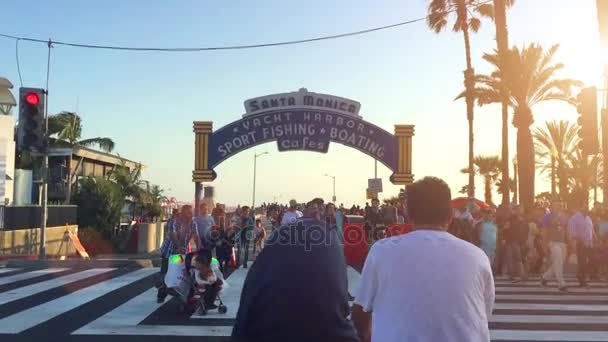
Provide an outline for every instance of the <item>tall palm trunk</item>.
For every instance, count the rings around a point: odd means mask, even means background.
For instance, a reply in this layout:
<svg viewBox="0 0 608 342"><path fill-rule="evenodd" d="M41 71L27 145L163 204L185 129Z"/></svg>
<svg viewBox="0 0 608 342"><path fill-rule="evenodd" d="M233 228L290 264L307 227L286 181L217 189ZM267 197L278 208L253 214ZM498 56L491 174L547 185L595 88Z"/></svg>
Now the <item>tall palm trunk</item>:
<svg viewBox="0 0 608 342"><path fill-rule="evenodd" d="M555 201L557 196L556 193L556 176L557 178L556 163L555 157L552 153L551 158L551 197L552 201Z"/></svg>
<svg viewBox="0 0 608 342"><path fill-rule="evenodd" d="M530 128L533 122L533 117L530 108L521 108L515 113L514 124L517 129L517 152L519 180L519 199L521 204L526 211L532 209L534 205L535 169L534 144Z"/></svg>
<svg viewBox="0 0 608 342"><path fill-rule="evenodd" d="M559 192L559 196L561 200L566 199L568 194L568 181L567 166L565 160L561 157L557 162L557 175Z"/></svg>
<svg viewBox="0 0 608 342"><path fill-rule="evenodd" d="M502 64L505 65L506 54L508 53L508 32L506 20L506 8L504 0L494 0L496 36L498 52ZM501 87L502 109L502 169L501 171L503 184L508 184L509 180L509 160L508 137L508 117L509 97L508 90L504 85ZM502 194L502 204L509 205L509 190L508 186Z"/></svg>
<svg viewBox="0 0 608 342"><path fill-rule="evenodd" d="M487 175L485 176L484 177L484 199L487 204L492 205L493 205L492 196L492 177L488 175Z"/></svg>
<svg viewBox="0 0 608 342"><path fill-rule="evenodd" d="M475 197L475 178L474 165L474 136L473 132L474 110L474 89L475 85L474 76L474 70L472 66L471 55L471 51L468 26L463 24L463 33L465 45L466 62L467 68L464 72L465 80L465 90L466 94L465 98L466 102L469 137L469 153L468 157L469 167L468 165L469 172L468 197ZM466 16L466 7L458 10L464 10L463 14L459 13L459 17L461 14L467 23Z"/></svg>

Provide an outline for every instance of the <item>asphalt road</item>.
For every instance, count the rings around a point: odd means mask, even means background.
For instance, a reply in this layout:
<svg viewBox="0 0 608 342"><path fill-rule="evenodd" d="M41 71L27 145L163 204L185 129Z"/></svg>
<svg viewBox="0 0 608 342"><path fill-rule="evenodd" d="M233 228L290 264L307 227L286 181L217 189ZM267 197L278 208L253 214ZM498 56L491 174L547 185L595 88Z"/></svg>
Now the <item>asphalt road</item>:
<svg viewBox="0 0 608 342"><path fill-rule="evenodd" d="M156 304L155 284L158 268L104 268L74 269L70 268L14 269L0 268L0 341L66 341L89 342L228 341L236 314L242 286L247 270L239 269L232 273L228 279L229 288L222 297L229 310L226 314L211 313L206 316L188 316L179 312L177 299L171 299L162 304ZM497 299L490 326L493 341L608 341L608 288L605 283L592 283L589 289L573 288L570 293L558 293L554 287L540 288L537 280L514 284L503 278L497 278L496 283ZM349 291L353 293L358 281L358 272L349 267ZM569 277L568 282L574 286L576 280Z"/></svg>

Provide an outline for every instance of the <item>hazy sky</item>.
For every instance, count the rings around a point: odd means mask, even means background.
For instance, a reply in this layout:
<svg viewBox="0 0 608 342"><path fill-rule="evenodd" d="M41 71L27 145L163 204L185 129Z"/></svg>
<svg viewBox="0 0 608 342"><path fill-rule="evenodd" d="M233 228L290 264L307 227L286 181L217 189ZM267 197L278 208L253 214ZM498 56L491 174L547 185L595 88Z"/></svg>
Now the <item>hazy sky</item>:
<svg viewBox="0 0 608 342"><path fill-rule="evenodd" d="M290 91L305 87L310 91L337 95L360 101L363 118L392 132L395 124L416 124L413 167L416 178L431 174L446 179L455 194L468 179L458 171L467 165L467 127L464 102L452 100L463 88L462 73L465 61L462 35L447 32L437 35L427 29L424 21L398 28L354 37L301 45L248 50L195 53L149 53L93 50L59 46L52 50L49 109L52 114L61 110L78 111L84 119L84 137L110 136L116 143L116 153L147 165L146 178L168 190L169 195L185 201L193 197L193 120L212 120L216 129L241 117L245 98ZM70 0L36 1L3 0L0 33L71 42L115 45L179 47L247 44L291 40L358 30L424 17L428 0L311 0L307 1L247 0L213 1L108 0L99 2ZM347 205L364 202L367 179L373 177L374 160L357 151L333 143L326 155L308 152L278 153L275 142L247 150L221 164L216 170L219 176L214 183L218 200L230 204L251 202L254 152L271 152L258 160L257 202L321 197L331 199L331 180L323 174L337 175L337 200ZM510 46L538 42L544 45L562 44L557 60L567 64L562 76L576 78L592 85L601 82L595 0L518 0L508 15ZM490 106L475 110L475 154L500 155L500 106ZM23 86L44 87L47 47L22 41L20 47ZM484 20L481 31L472 37L472 53L475 70L482 72L491 70L480 58L495 47L493 23ZM0 37L0 74L19 86L14 41ZM534 107L536 126L554 118L576 121L576 108L557 103ZM390 170L379 165L379 176L384 177L385 196L396 194L398 188L389 184ZM515 152L515 129L511 129L510 154ZM482 198L482 181L477 179L477 195ZM545 179L537 185L537 191L548 189Z"/></svg>

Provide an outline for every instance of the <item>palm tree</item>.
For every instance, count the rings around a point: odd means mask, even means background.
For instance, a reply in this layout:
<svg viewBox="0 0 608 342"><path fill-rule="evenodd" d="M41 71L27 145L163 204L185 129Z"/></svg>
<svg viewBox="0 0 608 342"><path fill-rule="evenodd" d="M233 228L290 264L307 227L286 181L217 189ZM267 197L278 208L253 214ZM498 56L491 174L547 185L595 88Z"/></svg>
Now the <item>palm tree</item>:
<svg viewBox="0 0 608 342"><path fill-rule="evenodd" d="M108 173L108 178L117 184L121 190L124 198L128 198L132 204L132 211L133 217L135 212L135 207L138 203L142 205L149 203L148 196L144 188L146 186L146 182L141 179L141 165L138 164L132 171L123 163L121 166L115 167L112 171Z"/></svg>
<svg viewBox="0 0 608 342"><path fill-rule="evenodd" d="M514 5L515 0L493 0L494 6L494 13L492 13L496 28L496 34L497 50L501 59L505 57L508 52L508 36L506 10ZM505 184L510 183L509 170L508 126L509 124L508 119L509 96L507 87L503 84L500 90L501 103L502 107L502 134L501 138L502 149L502 153L501 157L503 162L501 173L502 173L502 180ZM505 188L502 193L502 204L506 205L509 204L509 188Z"/></svg>
<svg viewBox="0 0 608 342"><path fill-rule="evenodd" d="M578 147L578 126L568 121L561 120L557 121L546 122L546 127L537 129L532 133L535 140L535 151L537 158L537 163L542 173L550 172L552 177L552 194L554 194L554 177L558 179L559 196L564 199L568 192L569 179L568 172L568 164L571 159L573 154Z"/></svg>
<svg viewBox="0 0 608 342"><path fill-rule="evenodd" d="M592 156L589 161L587 156L583 156L581 150L577 148L575 149L570 158L567 172L569 179L569 185L573 191L569 198L570 205L577 206L581 203L576 203L582 199L585 200L585 196L588 196L588 191L591 186L594 186L593 178L593 174L601 162L600 158L596 155Z"/></svg>
<svg viewBox="0 0 608 342"><path fill-rule="evenodd" d="M48 116L48 129L52 144L56 146L80 146L89 147L96 146L106 152L111 152L114 148L114 141L106 137L101 137L86 139L81 139L82 129L82 121L79 115L75 113L63 111L58 114ZM72 186L76 176L76 172L71 172L68 176L68 182L66 192L66 204L70 204L71 200ZM72 155L70 156L69 164L71 169L72 161Z"/></svg>
<svg viewBox="0 0 608 342"><path fill-rule="evenodd" d="M92 147L96 146L103 151L110 152L114 149L114 141L106 137L101 137L86 139L81 139L82 129L82 121L80 117L77 113L64 111L58 114L48 116L49 136L54 137L56 143L60 145L67 144L70 146L77 146Z"/></svg>
<svg viewBox="0 0 608 342"><path fill-rule="evenodd" d="M469 197L473 197L475 193L474 176L474 151L473 144L474 96L475 80L471 57L470 32L477 32L481 24L481 20L473 15L469 8L473 8L478 13L482 15L486 15L493 12L492 5L485 3L488 1L472 0L431 0L428 9L427 24L435 33L439 33L447 27L450 13L455 13L455 22L451 29L455 32L462 32L464 40L466 64L467 68L464 73L466 94L465 96L467 112L468 128L469 135L468 168L469 179L468 190Z"/></svg>
<svg viewBox="0 0 608 342"><path fill-rule="evenodd" d="M498 53L484 54L483 58L497 69L490 75L478 75L476 78L478 85L475 90L476 99L480 105L501 102L500 90L503 83L507 87L510 97L510 105L514 111L513 125L517 128L517 154L519 169L519 188L522 205L526 208L532 208L534 204L535 166L534 145L530 128L534 121L532 107L541 102L552 100L560 100L572 103L571 88L577 86L582 86L582 82L571 79L556 79L555 74L565 66L560 63L554 63L553 59L558 49L559 45L554 45L545 51L539 44L531 44L520 49L516 47L509 50L505 63L500 63Z"/></svg>
<svg viewBox="0 0 608 342"><path fill-rule="evenodd" d="M492 197L492 188L494 183L497 179L500 172L501 164L500 160L498 156L478 156L474 158L474 163L476 167L475 172L484 178L484 198L485 202L491 205L493 204ZM462 173L468 173L468 169L464 168L466 169L461 170Z"/></svg>

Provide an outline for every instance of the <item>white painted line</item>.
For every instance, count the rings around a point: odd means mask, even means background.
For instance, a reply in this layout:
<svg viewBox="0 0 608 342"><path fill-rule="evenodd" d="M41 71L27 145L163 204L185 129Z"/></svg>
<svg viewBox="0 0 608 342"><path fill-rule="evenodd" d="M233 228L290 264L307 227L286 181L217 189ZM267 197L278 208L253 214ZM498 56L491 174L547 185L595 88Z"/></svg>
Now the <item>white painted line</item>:
<svg viewBox="0 0 608 342"><path fill-rule="evenodd" d="M143 325L138 325L161 305L156 303L156 288L151 288L101 317L85 326L73 332L72 335L130 335L179 336L230 336L232 332L232 326L191 326Z"/></svg>
<svg viewBox="0 0 608 342"><path fill-rule="evenodd" d="M94 334L107 329L109 334L114 329L125 327L137 326L142 321L156 310L163 305L156 303L157 288L152 288L135 297L113 310L94 321L74 332L71 334L87 334L92 332Z"/></svg>
<svg viewBox="0 0 608 342"><path fill-rule="evenodd" d="M544 288L539 286L533 287L503 287L497 286L495 291L514 293L529 292L546 293L548 294L553 293L557 293L558 290L557 287L546 287ZM574 287L567 289L569 293L578 293L576 294L592 293L600 295L608 295L608 288L591 288L589 289Z"/></svg>
<svg viewBox="0 0 608 342"><path fill-rule="evenodd" d="M22 270L19 268L0 268L0 274L11 272Z"/></svg>
<svg viewBox="0 0 608 342"><path fill-rule="evenodd" d="M591 305L569 304L538 304L530 303L532 304L522 303L494 303L494 309L511 310L544 310L551 311L549 310L564 311L608 311L608 305Z"/></svg>
<svg viewBox="0 0 608 342"><path fill-rule="evenodd" d="M0 278L0 285L9 284L15 282L29 279L39 277L44 275L56 273L67 270L66 268L49 268L47 269L39 270L18 274L11 276Z"/></svg>
<svg viewBox="0 0 608 342"><path fill-rule="evenodd" d="M211 310L204 316L196 315L192 315L191 318L196 319L216 319L220 318L231 319L235 319L240 305L240 297L249 268L246 269L240 268L233 272L227 280L228 286L224 294L221 295L221 299L228 310L226 314L221 314L216 310Z"/></svg>
<svg viewBox="0 0 608 342"><path fill-rule="evenodd" d="M358 288L361 276L362 275L350 266L348 266L347 269L348 287L348 291L350 295L354 297L356 295Z"/></svg>
<svg viewBox="0 0 608 342"><path fill-rule="evenodd" d="M534 330L491 330L490 335L492 340L526 341L568 341L591 342L599 342L601 341L606 342L608 339L608 335L606 331L556 331Z"/></svg>
<svg viewBox="0 0 608 342"><path fill-rule="evenodd" d="M582 296L563 294L557 294L552 295L548 295L538 294L540 295L532 294L527 295L521 294L505 294L507 295L500 294L496 295L496 301L503 300L518 300L523 302L537 300L543 300L566 301L580 301L584 300L589 301L608 301L608 296L600 296L590 295Z"/></svg>
<svg viewBox="0 0 608 342"><path fill-rule="evenodd" d="M0 294L0 305L4 304L30 296L50 289L66 285L73 282L91 277L100 274L114 270L113 268L96 268L56 278L8 291Z"/></svg>
<svg viewBox="0 0 608 342"><path fill-rule="evenodd" d="M210 326L164 325L140 325L138 326L126 326L102 328L92 328L77 334L82 335L126 335L149 336L178 336L182 337L189 336L203 336L207 337L211 336L218 337L227 337L232 335L232 326Z"/></svg>
<svg viewBox="0 0 608 342"><path fill-rule="evenodd" d="M513 323L540 323L538 324L547 323L560 323L564 324L566 323L589 324L608 324L608 316L587 316L557 315L504 315L492 315L489 320L490 322ZM608 332L606 332L606 337L608 340Z"/></svg>
<svg viewBox="0 0 608 342"><path fill-rule="evenodd" d="M78 307L104 295L123 287L150 275L158 272L158 268L144 268L126 274L119 277L113 278L79 290L70 294L20 312L0 320L0 333L19 333L30 328L47 321L68 311Z"/></svg>

